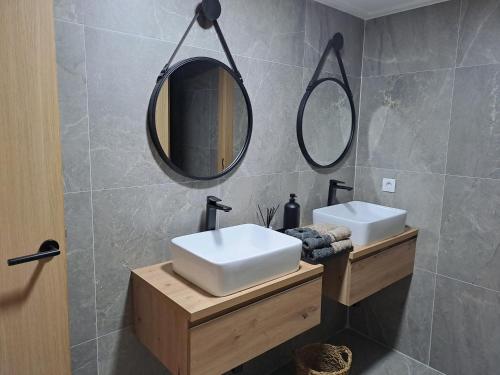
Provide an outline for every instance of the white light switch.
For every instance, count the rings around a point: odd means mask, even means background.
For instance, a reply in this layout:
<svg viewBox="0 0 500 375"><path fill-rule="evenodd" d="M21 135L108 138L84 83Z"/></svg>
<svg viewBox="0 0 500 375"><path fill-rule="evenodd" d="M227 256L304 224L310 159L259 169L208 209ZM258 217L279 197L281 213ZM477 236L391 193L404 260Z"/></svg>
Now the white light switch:
<svg viewBox="0 0 500 375"><path fill-rule="evenodd" d="M387 178L383 178L382 185L382 191L387 192L394 193L396 189L396 180L394 179Z"/></svg>

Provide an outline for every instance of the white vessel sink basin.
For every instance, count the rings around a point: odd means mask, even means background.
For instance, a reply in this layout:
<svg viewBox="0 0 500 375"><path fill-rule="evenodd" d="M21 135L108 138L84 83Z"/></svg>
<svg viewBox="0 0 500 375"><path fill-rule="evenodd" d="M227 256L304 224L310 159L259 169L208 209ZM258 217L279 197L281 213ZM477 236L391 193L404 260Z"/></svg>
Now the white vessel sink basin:
<svg viewBox="0 0 500 375"><path fill-rule="evenodd" d="M226 228L183 236L172 239L171 244L171 252L174 271L194 284L215 296L225 296L288 274L298 270L302 246L302 242L296 238L253 224L245 224Z"/></svg>
<svg viewBox="0 0 500 375"><path fill-rule="evenodd" d="M405 227L407 211L360 201L352 201L347 203L334 205L313 210L313 223L327 223L348 226L352 232L351 240L358 245L363 245L380 240L402 233Z"/></svg>

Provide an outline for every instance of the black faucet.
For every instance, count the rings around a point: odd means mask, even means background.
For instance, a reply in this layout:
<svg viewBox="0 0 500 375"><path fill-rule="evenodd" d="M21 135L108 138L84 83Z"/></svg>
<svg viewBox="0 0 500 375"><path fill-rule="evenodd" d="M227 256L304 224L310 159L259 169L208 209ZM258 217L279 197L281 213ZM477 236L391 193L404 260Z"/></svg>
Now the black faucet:
<svg viewBox="0 0 500 375"><path fill-rule="evenodd" d="M216 226L216 216L217 210L222 210L227 213L233 209L231 207L220 204L221 199L214 196L207 196L206 215L206 230L215 230Z"/></svg>
<svg viewBox="0 0 500 375"><path fill-rule="evenodd" d="M331 179L329 183L328 203L327 205L329 206L337 204L339 204L339 202L336 196L336 193L338 189L346 190L350 191L354 189L353 188L348 186L338 184L345 184L345 182L333 179Z"/></svg>

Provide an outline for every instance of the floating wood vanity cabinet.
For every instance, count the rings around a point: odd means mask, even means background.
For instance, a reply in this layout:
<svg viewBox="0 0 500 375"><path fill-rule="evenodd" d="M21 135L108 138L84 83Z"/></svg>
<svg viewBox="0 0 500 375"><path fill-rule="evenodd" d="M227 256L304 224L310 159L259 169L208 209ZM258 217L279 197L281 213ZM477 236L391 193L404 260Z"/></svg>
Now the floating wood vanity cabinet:
<svg viewBox="0 0 500 375"><path fill-rule="evenodd" d="M298 271L252 288L224 297L214 297L174 273L171 261L132 271L135 332L139 340L175 375L220 375L261 354L320 323L323 266L301 263Z"/></svg>
<svg viewBox="0 0 500 375"><path fill-rule="evenodd" d="M413 269L418 231L414 228L406 227L404 232L399 235L374 243L362 246L356 246L352 252L343 256L329 260L325 265L323 280L323 294L345 305L350 306L413 273Z"/></svg>

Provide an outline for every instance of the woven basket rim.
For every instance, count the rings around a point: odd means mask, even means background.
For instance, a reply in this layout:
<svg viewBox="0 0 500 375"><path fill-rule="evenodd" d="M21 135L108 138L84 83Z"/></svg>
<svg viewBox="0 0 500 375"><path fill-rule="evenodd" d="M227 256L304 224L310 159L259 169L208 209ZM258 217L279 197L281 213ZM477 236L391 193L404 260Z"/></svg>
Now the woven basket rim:
<svg viewBox="0 0 500 375"><path fill-rule="evenodd" d="M295 360L299 374L318 375L348 375L352 362L352 353L348 347L342 345L338 346L322 343L314 343L295 350ZM343 368L332 371L320 371L309 367L305 362L305 356L318 350L323 352L327 352L332 354ZM343 355L347 356L347 361L345 358Z"/></svg>

